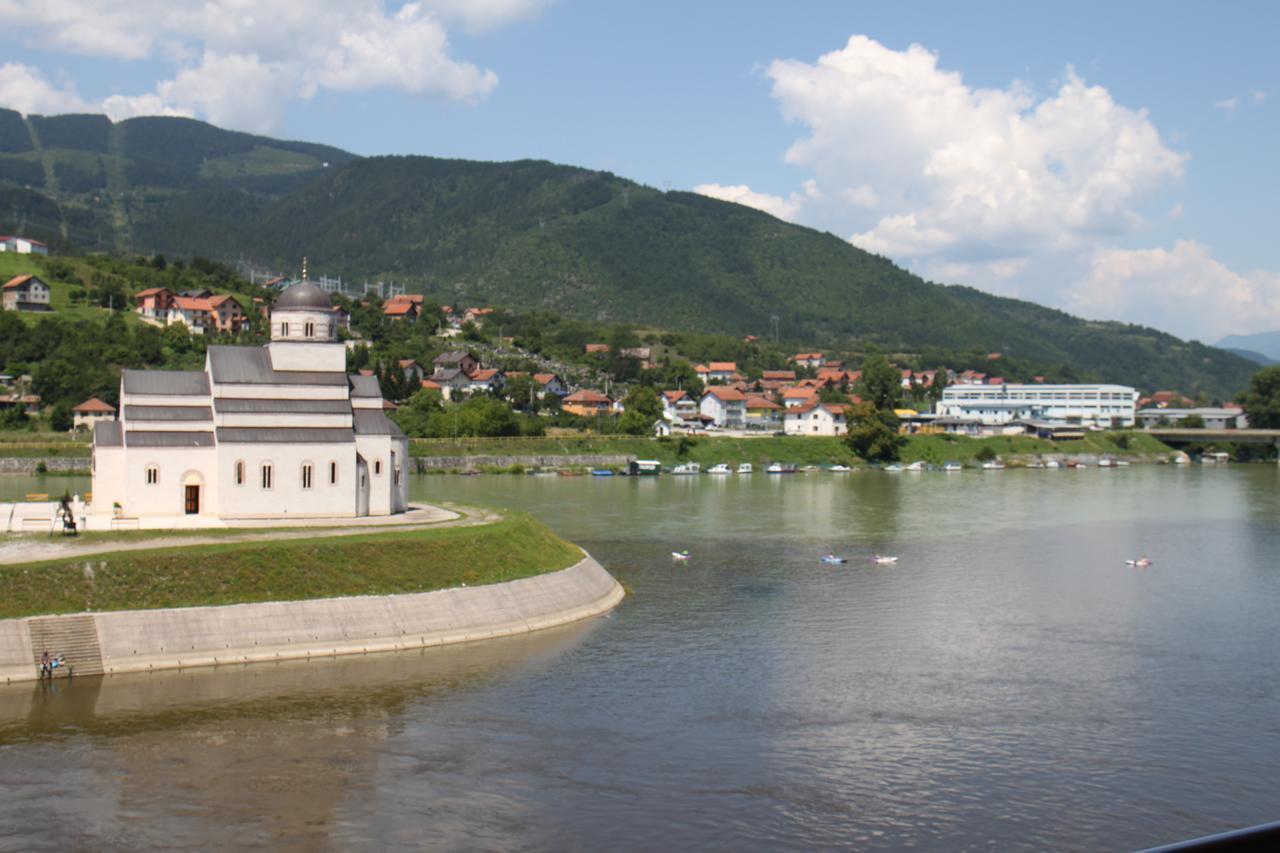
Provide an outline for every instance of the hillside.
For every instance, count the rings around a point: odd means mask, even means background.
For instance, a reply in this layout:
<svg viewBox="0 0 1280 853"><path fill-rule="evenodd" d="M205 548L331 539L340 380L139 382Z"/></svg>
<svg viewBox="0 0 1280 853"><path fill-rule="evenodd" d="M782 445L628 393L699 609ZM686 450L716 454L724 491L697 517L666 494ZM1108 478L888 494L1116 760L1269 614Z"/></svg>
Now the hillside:
<svg viewBox="0 0 1280 853"><path fill-rule="evenodd" d="M83 248L251 259L279 269L293 268L307 254L315 270L357 278L395 277L445 302L550 309L579 317L728 333L768 335L775 315L784 340L851 349L873 344L889 350L972 349L1002 351L1028 362L1069 366L1084 376L1224 398L1241 389L1256 366L1239 356L1142 327L1080 320L1062 312L965 288L933 285L832 235L785 223L761 212L689 193L658 191L609 174L537 161L490 163L418 157L358 158L335 149L227 132L196 121L165 118L134 119L113 125L101 116L30 117L0 110L0 228Z"/></svg>
<svg viewBox="0 0 1280 853"><path fill-rule="evenodd" d="M1258 361L1263 364L1270 364L1280 360L1280 331L1272 331L1247 335L1229 335L1217 342L1216 346L1231 350L1240 351L1244 357L1257 361L1259 356L1266 361Z"/></svg>

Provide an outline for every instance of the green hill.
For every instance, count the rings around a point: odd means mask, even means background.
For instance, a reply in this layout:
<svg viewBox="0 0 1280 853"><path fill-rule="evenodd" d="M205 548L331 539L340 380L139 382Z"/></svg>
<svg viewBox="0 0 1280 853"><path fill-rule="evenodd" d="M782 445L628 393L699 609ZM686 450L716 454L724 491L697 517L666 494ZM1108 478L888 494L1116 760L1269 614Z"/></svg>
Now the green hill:
<svg viewBox="0 0 1280 853"><path fill-rule="evenodd" d="M935 285L829 234L789 224L755 210L684 192L663 192L606 173L536 161L493 163L417 157L356 157L336 149L234 133L188 119L142 118L112 124L100 116L23 117L0 110L0 230L19 230L57 245L226 258L246 257L279 269L293 268L304 254L316 270L358 278L395 278L443 301L557 310L577 317L736 334L769 335L775 316L783 339L850 349L873 343L891 351L937 348L1002 351L1029 363L1069 366L1105 380L1223 397L1242 389L1256 365L1230 353L1139 326L1082 320L1058 311L961 287Z"/></svg>

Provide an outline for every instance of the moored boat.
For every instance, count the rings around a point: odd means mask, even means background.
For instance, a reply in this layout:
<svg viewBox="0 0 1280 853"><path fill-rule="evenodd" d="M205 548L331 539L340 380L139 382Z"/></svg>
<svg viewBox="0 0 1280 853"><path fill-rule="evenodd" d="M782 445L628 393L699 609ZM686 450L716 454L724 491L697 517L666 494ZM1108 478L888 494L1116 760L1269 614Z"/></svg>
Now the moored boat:
<svg viewBox="0 0 1280 853"><path fill-rule="evenodd" d="M753 467L751 463L740 463L737 467L737 474L749 474L753 473Z"/></svg>
<svg viewBox="0 0 1280 853"><path fill-rule="evenodd" d="M730 467L724 463L720 463L709 468L706 473L710 475L727 475L732 473Z"/></svg>
<svg viewBox="0 0 1280 853"><path fill-rule="evenodd" d="M674 475L695 475L701 473L700 463L694 462L690 462L677 465L670 471Z"/></svg>
<svg viewBox="0 0 1280 853"><path fill-rule="evenodd" d="M953 461L948 461L943 466L943 471L948 473L953 472L961 472L963 467L959 462Z"/></svg>
<svg viewBox="0 0 1280 853"><path fill-rule="evenodd" d="M661 463L656 460L641 460L637 459L629 462L628 469L629 474L635 476L658 476L661 472Z"/></svg>

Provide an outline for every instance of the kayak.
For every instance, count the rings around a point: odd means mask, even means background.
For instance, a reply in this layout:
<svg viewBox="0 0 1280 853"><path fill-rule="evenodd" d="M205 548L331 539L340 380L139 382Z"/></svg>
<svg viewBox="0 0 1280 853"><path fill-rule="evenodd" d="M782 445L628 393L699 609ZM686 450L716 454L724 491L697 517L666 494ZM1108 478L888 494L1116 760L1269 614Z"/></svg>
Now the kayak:
<svg viewBox="0 0 1280 853"><path fill-rule="evenodd" d="M690 559L690 556L687 551L685 552L672 552L672 556L673 560L680 561L684 561Z"/></svg>
<svg viewBox="0 0 1280 853"><path fill-rule="evenodd" d="M820 557L820 562L827 564L843 564L848 561L844 558L831 555Z"/></svg>
<svg viewBox="0 0 1280 853"><path fill-rule="evenodd" d="M893 564L898 561L898 557L876 555L870 558L872 563L879 564Z"/></svg>

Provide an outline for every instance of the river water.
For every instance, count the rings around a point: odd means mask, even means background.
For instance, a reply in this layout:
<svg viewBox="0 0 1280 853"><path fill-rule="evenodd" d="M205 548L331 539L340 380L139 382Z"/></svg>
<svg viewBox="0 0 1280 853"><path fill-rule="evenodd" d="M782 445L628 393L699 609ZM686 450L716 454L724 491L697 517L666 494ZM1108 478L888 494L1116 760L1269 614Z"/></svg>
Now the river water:
<svg viewBox="0 0 1280 853"><path fill-rule="evenodd" d="M108 678L0 689L0 849L199 847L313 849L423 848L442 849L1127 849L1280 818L1280 695L1274 678L1280 658L1280 472L1274 466L1132 467L1128 469L678 478L418 477L413 496L528 510L592 552L630 591L611 617L531 636L456 648L323 662ZM895 566L873 566L866 557L877 552L900 557ZM1123 564L1143 552L1155 562L1144 572ZM818 563L829 550L851 558L843 567ZM689 562L673 563L674 549L689 549Z"/></svg>

